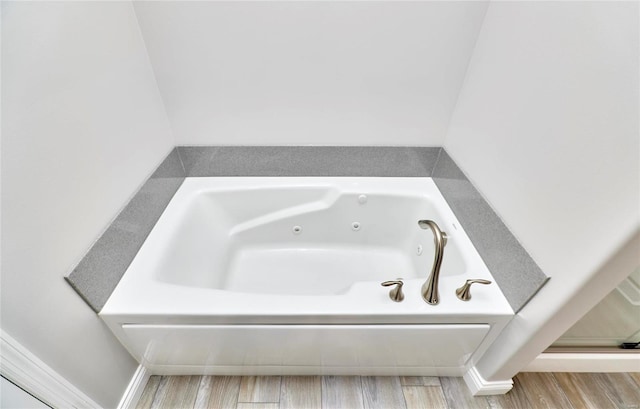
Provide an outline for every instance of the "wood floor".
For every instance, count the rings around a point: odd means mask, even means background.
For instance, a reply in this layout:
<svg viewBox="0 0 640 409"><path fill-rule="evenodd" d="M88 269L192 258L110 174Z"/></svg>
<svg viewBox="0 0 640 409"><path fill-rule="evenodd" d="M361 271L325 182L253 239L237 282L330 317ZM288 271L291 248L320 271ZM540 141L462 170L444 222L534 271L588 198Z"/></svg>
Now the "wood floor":
<svg viewBox="0 0 640 409"><path fill-rule="evenodd" d="M365 409L412 409L416 408L433 409L474 409L479 408L502 409L537 408L560 409L605 409L609 408L628 409L640 409L640 373L522 373L514 377L514 389L506 395L473 398L469 393L462 378L430 377L261 376L152 376L148 382L136 408L172 408L287 409Z"/></svg>

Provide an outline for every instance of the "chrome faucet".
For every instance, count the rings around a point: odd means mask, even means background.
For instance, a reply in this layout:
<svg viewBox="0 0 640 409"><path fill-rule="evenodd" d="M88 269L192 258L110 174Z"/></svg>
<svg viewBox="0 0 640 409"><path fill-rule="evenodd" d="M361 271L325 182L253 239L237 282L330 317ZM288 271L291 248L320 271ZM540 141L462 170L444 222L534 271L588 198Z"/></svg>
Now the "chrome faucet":
<svg viewBox="0 0 640 409"><path fill-rule="evenodd" d="M431 272L426 282L422 286L421 291L423 299L428 303L434 305L438 304L439 302L438 284L443 255L444 248L447 242L447 238L446 233L441 231L441 230L435 222L431 220L419 220L418 223L421 228L424 229L430 228L433 232L434 236L435 252L433 267Z"/></svg>

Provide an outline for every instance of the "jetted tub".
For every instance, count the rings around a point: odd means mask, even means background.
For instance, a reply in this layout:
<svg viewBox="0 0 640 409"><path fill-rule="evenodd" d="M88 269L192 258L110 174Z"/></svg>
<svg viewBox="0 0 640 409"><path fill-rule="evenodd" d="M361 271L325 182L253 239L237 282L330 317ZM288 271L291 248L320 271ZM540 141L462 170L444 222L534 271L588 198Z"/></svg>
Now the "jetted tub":
<svg viewBox="0 0 640 409"><path fill-rule="evenodd" d="M469 369L514 315L497 284L473 285L469 302L458 299L454 291L471 278L494 280L430 177L428 178L237 178L186 178L99 314L130 353L153 374L350 374L459 376ZM432 231L419 228L418 219L433 219L448 236L439 281L440 304L431 306L422 299L420 288L430 273L434 259L434 237ZM381 281L404 279L404 302L393 302Z"/></svg>

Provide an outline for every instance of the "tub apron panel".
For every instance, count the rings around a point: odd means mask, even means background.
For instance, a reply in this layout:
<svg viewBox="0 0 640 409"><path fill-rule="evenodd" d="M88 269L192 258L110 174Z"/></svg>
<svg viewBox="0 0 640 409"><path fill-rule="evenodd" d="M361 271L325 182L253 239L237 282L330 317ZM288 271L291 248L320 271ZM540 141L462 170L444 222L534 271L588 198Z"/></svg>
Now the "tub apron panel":
<svg viewBox="0 0 640 409"><path fill-rule="evenodd" d="M466 362L487 334L491 326L484 324L461 325L209 325L122 325L130 350L137 359L156 374L186 375L195 372L213 374L237 374L254 373L278 375L283 373L304 374L364 374L383 371L392 374L414 370L423 373L427 371L444 375L461 375Z"/></svg>
<svg viewBox="0 0 640 409"><path fill-rule="evenodd" d="M456 290L468 279L495 281L431 178L344 178L186 178L99 314L130 353L153 374L294 374L430 375L459 376L476 363L514 314L497 284L475 286L468 302L456 297ZM440 296L437 306L424 303L420 289L429 276L436 254L433 231L420 228L419 220L432 220L447 234L438 283ZM381 282L403 278L403 302L394 302Z"/></svg>

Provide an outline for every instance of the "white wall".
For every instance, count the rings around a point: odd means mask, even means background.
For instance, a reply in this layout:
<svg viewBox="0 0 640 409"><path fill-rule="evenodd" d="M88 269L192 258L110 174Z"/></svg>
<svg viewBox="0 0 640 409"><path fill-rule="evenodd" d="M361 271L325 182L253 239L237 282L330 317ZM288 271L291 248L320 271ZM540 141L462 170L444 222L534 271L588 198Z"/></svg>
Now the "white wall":
<svg viewBox="0 0 640 409"><path fill-rule="evenodd" d="M640 223L640 144L639 129L638 2L495 2L489 6L445 142L446 149L479 189L551 280L533 301L528 304L477 366L486 378L504 379L513 375L553 341L639 264L637 234Z"/></svg>
<svg viewBox="0 0 640 409"><path fill-rule="evenodd" d="M63 279L71 270L109 222L174 145L131 2L6 2L2 1L2 254L1 321L3 329L94 400L106 407L116 406L137 365L100 320Z"/></svg>
<svg viewBox="0 0 640 409"><path fill-rule="evenodd" d="M487 5L487 1L477 2L135 2L135 9L178 144L265 145L405 145L442 146L447 126Z"/></svg>

